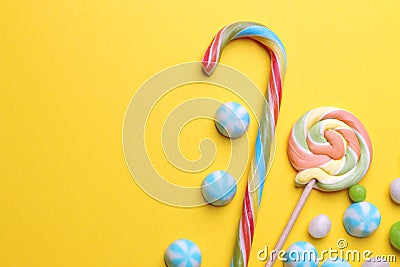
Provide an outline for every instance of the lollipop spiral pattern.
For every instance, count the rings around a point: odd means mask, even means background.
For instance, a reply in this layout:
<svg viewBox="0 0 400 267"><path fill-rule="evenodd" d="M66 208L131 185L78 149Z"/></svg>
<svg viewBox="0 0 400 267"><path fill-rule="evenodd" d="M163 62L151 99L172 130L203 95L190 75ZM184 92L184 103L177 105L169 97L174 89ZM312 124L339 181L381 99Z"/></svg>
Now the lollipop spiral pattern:
<svg viewBox="0 0 400 267"><path fill-rule="evenodd" d="M289 140L288 155L291 163L295 169L299 171L296 176L295 181L297 186L304 186L313 179L317 180L314 188L324 191L338 191L349 187L355 184L364 177L369 168L372 158L372 146L371 141L366 129L359 119L355 117L352 113L342 109L331 107L320 107L312 110L308 112L299 119L294 126L290 135Z"/></svg>
<svg viewBox="0 0 400 267"><path fill-rule="evenodd" d="M275 130L276 123L278 118L282 94L282 85L286 68L286 53L282 43L278 37L271 30L260 24L251 22L237 22L222 28L214 38L206 51L202 61L203 69L207 75L211 75L214 71L220 58L222 50L230 41L241 38L249 38L261 44L268 52L271 58L271 66L267 90L267 95L268 107L264 107L264 111L262 115L256 139L255 151L248 176L248 181L245 193L238 233L236 239L233 257L231 262L231 266L247 266L255 228L256 218L262 195L265 178L270 158L270 153Z"/></svg>

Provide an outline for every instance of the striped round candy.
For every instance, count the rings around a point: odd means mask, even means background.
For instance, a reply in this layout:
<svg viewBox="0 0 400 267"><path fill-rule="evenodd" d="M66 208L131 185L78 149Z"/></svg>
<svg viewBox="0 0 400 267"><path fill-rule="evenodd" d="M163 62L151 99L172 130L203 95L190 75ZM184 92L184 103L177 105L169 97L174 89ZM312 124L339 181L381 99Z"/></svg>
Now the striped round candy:
<svg viewBox="0 0 400 267"><path fill-rule="evenodd" d="M165 262L168 267L200 267L202 259L201 253L199 248L193 241L186 239L178 239L169 245L165 252L164 257Z"/></svg>
<svg viewBox="0 0 400 267"><path fill-rule="evenodd" d="M358 202L354 203L347 208L344 214L343 219L344 226L348 234L357 237L365 237L369 236L375 232L380 225L381 217L379 210L376 206L368 202Z"/></svg>
<svg viewBox="0 0 400 267"><path fill-rule="evenodd" d="M201 191L204 199L209 203L216 206L223 206L231 202L235 195L237 190L236 180L232 175L227 172L220 170L213 172L206 176L202 183Z"/></svg>
<svg viewBox="0 0 400 267"><path fill-rule="evenodd" d="M250 117L248 112L244 106L238 103L234 102L228 102L221 105L217 110L215 116L215 123L218 130L221 134L227 137L233 138L237 138L243 135L247 130L249 126L250 121Z"/></svg>
<svg viewBox="0 0 400 267"><path fill-rule="evenodd" d="M326 260L325 260L320 267L351 267L351 266L346 260L339 258L330 258Z"/></svg>
<svg viewBox="0 0 400 267"><path fill-rule="evenodd" d="M284 258L284 267L317 267L319 263L318 252L316 248L310 243L303 241L298 242L294 243L286 250Z"/></svg>
<svg viewBox="0 0 400 267"><path fill-rule="evenodd" d="M295 179L296 185L301 186L305 185L313 179L318 179L315 188L325 191L338 191L349 187L355 184L363 178L368 171L372 158L372 145L367 131L361 121L348 111L342 109L331 107L322 107L311 110L304 115L297 121L292 130L289 140L288 154L290 161L295 169L299 171Z"/></svg>

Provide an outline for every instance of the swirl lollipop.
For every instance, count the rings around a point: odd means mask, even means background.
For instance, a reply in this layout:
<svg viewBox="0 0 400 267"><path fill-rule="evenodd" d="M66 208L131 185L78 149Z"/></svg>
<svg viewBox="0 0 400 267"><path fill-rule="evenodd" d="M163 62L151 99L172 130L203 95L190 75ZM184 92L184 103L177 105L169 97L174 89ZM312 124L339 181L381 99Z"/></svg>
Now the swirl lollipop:
<svg viewBox="0 0 400 267"><path fill-rule="evenodd" d="M252 160L239 224L239 229L236 239L233 257L231 262L231 266L247 266L255 228L256 218L262 195L267 170L270 164L270 154L274 136L276 123L278 118L282 94L282 84L286 68L286 53L281 41L271 30L260 24L252 22L238 22L229 25L221 29L215 37L204 55L202 63L204 72L209 76L214 72L221 54L222 49L231 41L240 38L249 38L258 42L267 50L271 58L271 69L268 82L267 95L268 105L265 106L261 119L255 146L255 154Z"/></svg>
<svg viewBox="0 0 400 267"><path fill-rule="evenodd" d="M332 107L320 107L312 110L308 112L299 119L294 126L289 138L288 155L292 165L298 172L295 179L296 186L305 186L305 189L275 247L275 251L281 250L300 212L313 188L325 191L338 191L349 187L355 184L363 178L368 171L372 158L372 147L369 135L361 121L348 111ZM266 265L269 267L273 265L275 258L271 258Z"/></svg>

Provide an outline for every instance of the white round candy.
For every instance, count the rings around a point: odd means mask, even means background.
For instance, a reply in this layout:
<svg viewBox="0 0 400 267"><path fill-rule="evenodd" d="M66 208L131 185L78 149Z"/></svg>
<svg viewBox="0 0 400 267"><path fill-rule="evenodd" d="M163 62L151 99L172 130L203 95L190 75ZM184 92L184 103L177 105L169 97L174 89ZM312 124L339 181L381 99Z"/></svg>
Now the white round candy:
<svg viewBox="0 0 400 267"><path fill-rule="evenodd" d="M308 231L311 236L315 238L324 238L328 234L331 229L332 225L330 220L329 217L323 214L321 214L312 219L308 227Z"/></svg>
<svg viewBox="0 0 400 267"><path fill-rule="evenodd" d="M390 195L393 201L399 204L400 204L400 178L396 178L398 179L393 180L390 186Z"/></svg>
<svg viewBox="0 0 400 267"><path fill-rule="evenodd" d="M365 261L362 265L362 267L390 267L390 264L387 262L380 259L372 258L367 261Z"/></svg>

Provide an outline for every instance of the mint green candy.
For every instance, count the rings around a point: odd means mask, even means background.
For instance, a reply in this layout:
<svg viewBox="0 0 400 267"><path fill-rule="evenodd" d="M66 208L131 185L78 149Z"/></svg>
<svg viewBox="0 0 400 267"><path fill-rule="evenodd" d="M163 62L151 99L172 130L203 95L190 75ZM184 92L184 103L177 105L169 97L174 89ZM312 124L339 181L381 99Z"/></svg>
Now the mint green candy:
<svg viewBox="0 0 400 267"><path fill-rule="evenodd" d="M394 223L390 229L389 236L390 234L390 241L393 246L394 247L399 250L400 250L400 221L395 223Z"/></svg>
<svg viewBox="0 0 400 267"><path fill-rule="evenodd" d="M358 184L351 186L349 189L349 195L350 199L354 202L361 202L365 200L366 198L366 189L364 186Z"/></svg>

